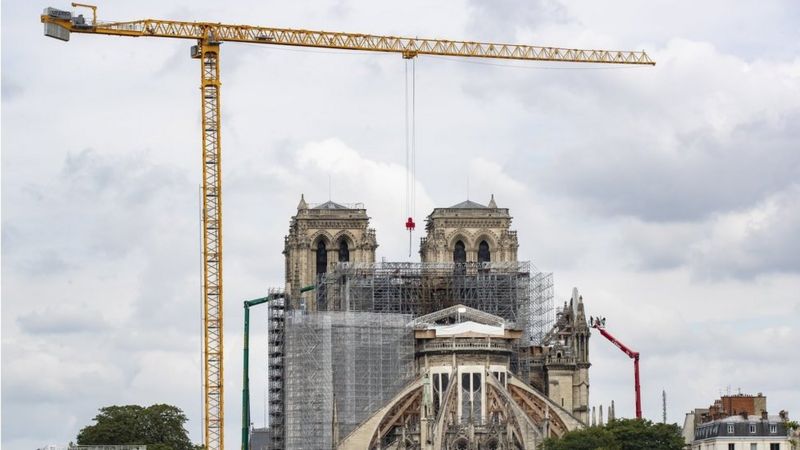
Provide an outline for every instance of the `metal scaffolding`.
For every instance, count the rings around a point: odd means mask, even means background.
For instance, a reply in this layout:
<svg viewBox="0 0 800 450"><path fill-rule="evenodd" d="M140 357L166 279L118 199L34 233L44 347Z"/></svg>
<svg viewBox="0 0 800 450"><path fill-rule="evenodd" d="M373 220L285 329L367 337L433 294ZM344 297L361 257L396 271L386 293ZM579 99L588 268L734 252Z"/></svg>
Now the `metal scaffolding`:
<svg viewBox="0 0 800 450"><path fill-rule="evenodd" d="M269 414L269 424L271 431L269 449L283 449L285 444L284 439L284 406L285 402L284 387L285 333L285 321L287 300L280 298L268 302L268 392Z"/></svg>
<svg viewBox="0 0 800 450"><path fill-rule="evenodd" d="M310 302L312 309L323 311L360 311L410 314L414 317L434 312L456 304L462 304L503 318L514 323L526 332L523 340L537 345L552 324L553 274L540 272L529 262L447 263L414 263L380 262L376 263L341 263L318 279L317 288Z"/></svg>
<svg viewBox="0 0 800 450"><path fill-rule="evenodd" d="M287 315L285 330L286 352L283 383L285 403L283 410L286 449L312 449L331 448L332 444L348 434L370 415L386 403L414 378L414 337L408 324L412 317L408 315L359 312L316 312L290 311Z"/></svg>
<svg viewBox="0 0 800 450"><path fill-rule="evenodd" d="M269 399L273 449L310 449L329 448L390 400L414 375L414 336L410 325L414 318L460 304L501 317L525 332L516 347L537 345L552 324L553 298L552 274L539 272L528 262L486 263L381 263L340 263L318 278L315 290L306 293L301 302L277 300L269 304ZM514 351L510 368L525 379L529 368ZM293 310L291 304L301 305Z"/></svg>
<svg viewBox="0 0 800 450"><path fill-rule="evenodd" d="M529 324L531 345L542 345L545 336L553 326L554 322L554 303L553 305L554 292L553 273L548 273L537 272L531 275L531 298L529 314L527 322Z"/></svg>
<svg viewBox="0 0 800 450"><path fill-rule="evenodd" d="M332 437L333 389L331 373L333 344L330 333L330 318L320 314L306 315L300 311L288 312L285 331L286 343L286 354L284 370L284 378L285 402L284 409L285 445L287 449L318 449L331 448Z"/></svg>

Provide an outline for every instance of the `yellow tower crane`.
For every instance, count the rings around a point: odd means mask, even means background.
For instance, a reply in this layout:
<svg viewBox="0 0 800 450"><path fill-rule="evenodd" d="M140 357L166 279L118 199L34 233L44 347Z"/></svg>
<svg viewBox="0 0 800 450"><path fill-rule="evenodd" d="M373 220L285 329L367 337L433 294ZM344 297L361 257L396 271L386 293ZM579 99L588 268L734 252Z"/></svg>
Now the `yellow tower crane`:
<svg viewBox="0 0 800 450"><path fill-rule="evenodd" d="M399 53L406 59L424 55L581 63L655 65L645 52L627 51L588 50L522 45L398 37L366 34L304 30L201 22L189 22L151 19L109 22L98 21L96 6L72 3L73 7L89 8L92 18L55 8L46 8L41 16L45 36L68 41L72 32L100 35L189 39L197 42L191 49L191 56L200 60L200 76L202 123L202 220L203 242L204 360L204 443L208 450L224 449L223 348L222 207L220 116L220 43L229 42Z"/></svg>

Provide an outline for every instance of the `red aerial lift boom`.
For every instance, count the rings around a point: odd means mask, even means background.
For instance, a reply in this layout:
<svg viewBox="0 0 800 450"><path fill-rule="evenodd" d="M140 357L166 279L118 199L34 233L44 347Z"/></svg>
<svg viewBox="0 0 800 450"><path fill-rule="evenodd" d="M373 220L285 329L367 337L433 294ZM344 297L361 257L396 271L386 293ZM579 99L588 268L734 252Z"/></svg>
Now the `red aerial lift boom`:
<svg viewBox="0 0 800 450"><path fill-rule="evenodd" d="M631 358L634 360L635 395L636 419L642 419L640 388L639 371L639 362L640 354L630 349L605 330L605 318L590 318L590 326L596 329L606 338Z"/></svg>

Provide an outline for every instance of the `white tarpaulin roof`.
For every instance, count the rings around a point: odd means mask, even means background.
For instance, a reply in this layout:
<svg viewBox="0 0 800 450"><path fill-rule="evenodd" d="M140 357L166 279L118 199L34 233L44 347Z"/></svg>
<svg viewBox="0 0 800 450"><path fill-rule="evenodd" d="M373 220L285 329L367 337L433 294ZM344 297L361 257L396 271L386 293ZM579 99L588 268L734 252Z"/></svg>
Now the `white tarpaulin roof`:
<svg viewBox="0 0 800 450"><path fill-rule="evenodd" d="M502 336L506 333L504 327L477 323L469 321L448 325L438 325L430 327L436 331L436 337L445 336L450 336L468 333L477 333L492 336Z"/></svg>

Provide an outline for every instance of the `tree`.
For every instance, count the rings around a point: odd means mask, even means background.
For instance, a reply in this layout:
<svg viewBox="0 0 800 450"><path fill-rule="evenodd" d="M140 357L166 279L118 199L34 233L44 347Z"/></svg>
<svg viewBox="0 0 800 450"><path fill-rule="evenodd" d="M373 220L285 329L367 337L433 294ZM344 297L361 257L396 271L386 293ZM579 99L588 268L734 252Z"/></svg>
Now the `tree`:
<svg viewBox="0 0 800 450"><path fill-rule="evenodd" d="M671 424L653 423L648 420L627 419L611 420L606 427L613 436L619 445L621 450L681 450L685 445L680 427L675 424Z"/></svg>
<svg viewBox="0 0 800 450"><path fill-rule="evenodd" d="M544 450L594 450L598 449L609 450L617 450L620 448L615 443L614 438L609 431L602 427L591 427L582 430L578 430L566 433L562 438L550 438L545 440L541 448Z"/></svg>
<svg viewBox="0 0 800 450"><path fill-rule="evenodd" d="M143 444L148 446L149 450L194 450L184 425L187 419L184 413L177 407L164 404L156 404L145 408L137 405L113 406L101 408L98 415L93 420L97 423L84 427L78 434L77 439L78 445L110 445Z"/></svg>
<svg viewBox="0 0 800 450"><path fill-rule="evenodd" d="M800 425L797 421L793 421L785 420L784 422L789 438L790 445L792 450L800 449Z"/></svg>
<svg viewBox="0 0 800 450"><path fill-rule="evenodd" d="M597 426L568 432L561 438L549 438L544 441L541 448L545 450L654 450L679 450L684 447L684 443L680 428L675 424L654 424L648 420L630 419L611 420L606 426Z"/></svg>

